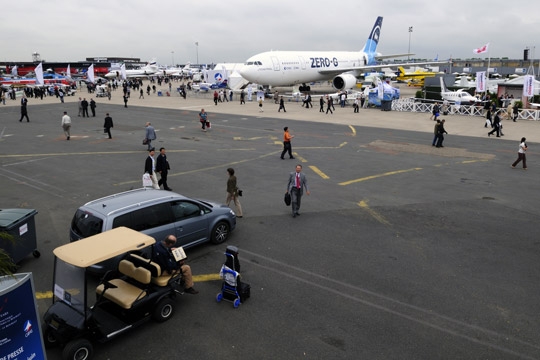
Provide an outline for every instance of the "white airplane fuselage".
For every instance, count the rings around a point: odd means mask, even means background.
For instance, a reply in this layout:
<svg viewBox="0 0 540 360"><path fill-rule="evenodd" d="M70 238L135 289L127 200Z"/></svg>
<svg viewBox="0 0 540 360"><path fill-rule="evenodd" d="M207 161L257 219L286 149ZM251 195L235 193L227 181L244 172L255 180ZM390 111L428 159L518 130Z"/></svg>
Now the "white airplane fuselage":
<svg viewBox="0 0 540 360"><path fill-rule="evenodd" d="M477 98L471 95L467 92L465 90L459 89L461 90L453 91L441 92L441 96L443 100L447 100L452 102L456 102L462 104L472 104L479 101Z"/></svg>
<svg viewBox="0 0 540 360"><path fill-rule="evenodd" d="M260 53L249 58L239 72L242 77L248 81L262 85L279 86L288 86L300 84L306 84L317 81L332 80L332 85L339 90L351 89L356 86L357 79L362 73L389 67L384 64L377 64L377 61L382 59L403 56L408 54L382 55L376 52L382 26L383 18L379 16L371 30L364 46L360 51L273 51ZM428 63L417 63L423 65ZM393 64L400 66L407 65Z"/></svg>
<svg viewBox="0 0 540 360"><path fill-rule="evenodd" d="M153 64L149 64L139 69L124 70L127 78L140 77L150 76L156 74L159 70L157 66ZM111 79L122 76L122 74L121 70L117 70L109 72L105 75L104 76L109 79Z"/></svg>
<svg viewBox="0 0 540 360"><path fill-rule="evenodd" d="M469 94L469 93L462 89L455 91L449 91L446 87L443 77L440 77L441 93L441 98L448 101L453 102L459 103L464 105L467 104L473 104L479 101L477 98Z"/></svg>
<svg viewBox="0 0 540 360"><path fill-rule="evenodd" d="M250 82L273 86L286 86L307 83L317 81L331 80L337 75L348 71L351 67L364 66L368 63L368 55L362 51L353 52L337 51L271 51L259 54L249 58L239 72L241 76ZM351 76L357 76L356 72L352 71Z"/></svg>

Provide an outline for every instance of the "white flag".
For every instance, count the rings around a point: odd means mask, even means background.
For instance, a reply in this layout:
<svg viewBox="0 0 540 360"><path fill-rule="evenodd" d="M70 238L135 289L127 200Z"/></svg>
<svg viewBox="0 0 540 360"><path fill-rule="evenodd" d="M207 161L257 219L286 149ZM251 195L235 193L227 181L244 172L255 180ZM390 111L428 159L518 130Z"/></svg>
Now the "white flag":
<svg viewBox="0 0 540 360"><path fill-rule="evenodd" d="M71 76L70 64L68 64L66 72L66 76L68 77L72 77Z"/></svg>
<svg viewBox="0 0 540 360"><path fill-rule="evenodd" d="M87 78L89 82L93 83L95 82L94 71L94 66L93 64L88 68L87 73Z"/></svg>
<svg viewBox="0 0 540 360"><path fill-rule="evenodd" d="M11 73L14 76L18 76L18 70L17 72L18 66L17 67L16 65L12 68Z"/></svg>
<svg viewBox="0 0 540 360"><path fill-rule="evenodd" d="M524 77L523 96L528 97L532 97L534 94L534 76L532 75L526 75Z"/></svg>
<svg viewBox="0 0 540 360"><path fill-rule="evenodd" d="M479 48L475 49L473 49L473 53L478 54L484 53L488 51L489 43L487 43L487 44Z"/></svg>
<svg viewBox="0 0 540 360"><path fill-rule="evenodd" d="M485 92L486 90L486 71L476 72L476 92Z"/></svg>
<svg viewBox="0 0 540 360"><path fill-rule="evenodd" d="M125 64L122 64L120 68L121 76L122 79L125 80L127 79L126 68L125 69Z"/></svg>
<svg viewBox="0 0 540 360"><path fill-rule="evenodd" d="M44 84L43 70L42 63L40 63L35 69L34 71L36 76L36 85L43 86Z"/></svg>

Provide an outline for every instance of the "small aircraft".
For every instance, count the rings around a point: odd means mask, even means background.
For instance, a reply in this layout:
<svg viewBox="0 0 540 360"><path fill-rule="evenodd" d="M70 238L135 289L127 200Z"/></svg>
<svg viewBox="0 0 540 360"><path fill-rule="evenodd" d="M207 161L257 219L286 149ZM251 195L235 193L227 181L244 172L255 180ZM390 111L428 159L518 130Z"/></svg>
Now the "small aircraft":
<svg viewBox="0 0 540 360"><path fill-rule="evenodd" d="M433 77L437 74L434 72L425 71L421 69L419 69L413 72L406 72L404 68L401 65L398 69L399 74L396 80L406 82L408 86L418 86L422 87L424 84L424 79L427 77Z"/></svg>
<svg viewBox="0 0 540 360"><path fill-rule="evenodd" d="M376 64L379 60L410 55L404 54L382 55L376 52L382 25L383 17L378 17L370 33L363 50L354 52L338 51L273 51L261 53L253 56L247 60L239 72L248 81L259 84L274 86L287 86L302 84L301 91L309 91L311 87L304 85L310 82L332 80L333 87L339 90L349 89L355 86L359 76L366 71L371 70L387 68L388 65ZM394 66L422 65L447 62L439 62L434 61L412 64L395 64Z"/></svg>
<svg viewBox="0 0 540 360"><path fill-rule="evenodd" d="M170 75L174 76L187 77L192 76L195 74L200 73L200 70L196 68L191 68L191 64L189 61L185 66L180 69L174 69L177 70L169 74Z"/></svg>
<svg viewBox="0 0 540 360"><path fill-rule="evenodd" d="M9 86L10 85L16 85L14 84L23 85L37 85L37 80L34 73L34 77L8 77L0 78L0 84ZM74 81L66 77L59 74L53 73L45 73L43 75L44 85L57 84L62 84L70 86L74 84Z"/></svg>
<svg viewBox="0 0 540 360"><path fill-rule="evenodd" d="M107 77L105 78L111 79L119 77L122 77L122 72L125 71L125 76L128 78L139 77L143 77L153 75L157 73L159 69L157 63L155 59L152 60L144 66L138 69L124 70L119 70L111 71L103 76Z"/></svg>
<svg viewBox="0 0 540 360"><path fill-rule="evenodd" d="M207 92L211 90L223 89L227 88L227 80L223 80L223 81L218 83L218 82L214 83L202 82L195 84L192 85L192 88L197 91L203 91Z"/></svg>
<svg viewBox="0 0 540 360"><path fill-rule="evenodd" d="M473 104L480 101L479 99L471 95L463 89L461 89L454 91L449 91L445 85L443 77L440 77L441 91L441 98L448 101L458 103L462 105L466 105Z"/></svg>

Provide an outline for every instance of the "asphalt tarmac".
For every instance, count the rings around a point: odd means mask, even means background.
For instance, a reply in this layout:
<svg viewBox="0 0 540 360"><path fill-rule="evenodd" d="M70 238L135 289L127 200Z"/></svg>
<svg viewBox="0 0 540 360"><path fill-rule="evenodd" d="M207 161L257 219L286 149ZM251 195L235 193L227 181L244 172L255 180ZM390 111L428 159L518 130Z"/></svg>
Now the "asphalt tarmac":
<svg viewBox="0 0 540 360"><path fill-rule="evenodd" d="M234 168L244 195L241 200L245 214L226 245L205 245L188 250L189 263L196 275L215 275L224 261L223 251L228 243L239 247L243 279L252 285L252 297L235 310L231 303L215 303L220 283L200 276L195 286L201 293L178 297L175 316L164 324L149 323L111 342L95 345L95 359L197 358L288 359L540 359L538 288L540 243L535 233L539 215L538 153L536 145L539 124L531 121L505 122L504 138L488 138L481 118L448 116L445 148L432 148L433 124L428 114L413 114L364 109L354 115L351 108L339 109L332 115L319 114L317 104L309 110L294 102L286 102L287 113L278 113L273 101L265 101L263 114L254 103L226 103L215 106L207 95L148 97L142 100L133 95L125 109L117 91L111 101L99 98L96 118L77 118L76 98L67 98L64 104L53 98L29 101L30 123L20 123L17 103L0 107L0 123L4 133L0 142L1 208L35 208L38 246L43 256L35 260L31 255L21 262L19 272L33 272L41 314L52 303L46 292L52 290L53 248L68 242L69 223L77 207L95 198L139 187L147 153L142 143L145 121L151 121L157 129L156 148L166 147L171 169L169 184L175 191L196 198L224 201L228 167ZM302 164L312 194L302 198L301 216L293 219L283 201L288 175L297 163ZM291 129L295 160L279 160L283 126ZM509 168L517 156L519 137L528 137L528 170ZM59 120L66 109L73 120L71 141L64 138ZM206 107L213 129L203 134L196 112ZM103 118L108 111L114 120L111 141L103 134ZM48 350L48 359L60 359L59 349Z"/></svg>

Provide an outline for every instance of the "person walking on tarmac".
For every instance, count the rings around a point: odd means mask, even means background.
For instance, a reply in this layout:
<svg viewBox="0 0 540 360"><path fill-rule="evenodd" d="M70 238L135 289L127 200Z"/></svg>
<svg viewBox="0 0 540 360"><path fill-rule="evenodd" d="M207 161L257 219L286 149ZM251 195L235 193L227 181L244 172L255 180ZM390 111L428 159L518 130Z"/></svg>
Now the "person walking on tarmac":
<svg viewBox="0 0 540 360"><path fill-rule="evenodd" d="M279 107L278 112L282 111L280 110L283 109L285 113L286 111L284 105L284 100L282 95L279 100Z"/></svg>
<svg viewBox="0 0 540 360"><path fill-rule="evenodd" d="M292 152L291 140L295 137L289 133L288 127L284 127L284 137L283 141L284 147L282 153L280 157L283 161L284 157L284 154L288 152L290 159L294 159Z"/></svg>

